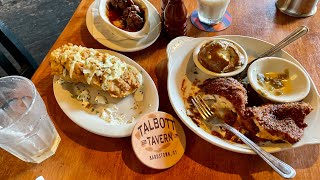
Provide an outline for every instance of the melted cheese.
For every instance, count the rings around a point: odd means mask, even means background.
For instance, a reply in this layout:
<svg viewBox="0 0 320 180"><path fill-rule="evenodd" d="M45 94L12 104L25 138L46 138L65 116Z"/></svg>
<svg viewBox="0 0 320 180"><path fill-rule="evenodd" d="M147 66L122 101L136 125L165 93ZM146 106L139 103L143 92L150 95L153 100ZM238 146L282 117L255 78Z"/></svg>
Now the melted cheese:
<svg viewBox="0 0 320 180"><path fill-rule="evenodd" d="M68 74L71 79L73 77L76 64L79 63L83 66L81 67L86 78L86 82L90 85L94 75L100 76L104 76L105 81L112 80L120 78L123 73L127 70L127 64L119 59L118 57L105 53L101 53L91 48L87 48L79 46L66 45L59 49L53 51L52 54L55 57L61 57L61 63L65 62L69 64L70 68ZM67 74L63 68L63 75L66 76Z"/></svg>
<svg viewBox="0 0 320 180"><path fill-rule="evenodd" d="M272 140L270 141L282 140L282 138L277 136L271 135L270 133L260 126L261 125L257 122L256 118L253 118L253 120L256 125L259 129L259 132L255 135L258 137L265 139Z"/></svg>

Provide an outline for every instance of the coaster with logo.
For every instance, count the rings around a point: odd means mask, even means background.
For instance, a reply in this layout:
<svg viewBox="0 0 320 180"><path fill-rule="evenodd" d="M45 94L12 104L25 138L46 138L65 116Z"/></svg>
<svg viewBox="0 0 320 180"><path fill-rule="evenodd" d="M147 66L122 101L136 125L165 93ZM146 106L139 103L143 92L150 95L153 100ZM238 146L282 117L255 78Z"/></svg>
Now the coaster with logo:
<svg viewBox="0 0 320 180"><path fill-rule="evenodd" d="M194 11L193 11L190 17L192 24L198 28L198 29L209 32L216 32L221 31L225 29L231 25L232 21L232 17L228 11L226 11L226 12L220 23L212 25L210 25L200 22L198 15L198 11L196 10Z"/></svg>
<svg viewBox="0 0 320 180"><path fill-rule="evenodd" d="M180 160L184 153L186 145L186 141L185 134L181 125L173 116L167 113L163 112L154 112L145 115L138 121L134 128L132 135L132 143L133 149L136 155L141 162L147 166L151 168L158 169L165 169L170 167L177 163Z"/></svg>

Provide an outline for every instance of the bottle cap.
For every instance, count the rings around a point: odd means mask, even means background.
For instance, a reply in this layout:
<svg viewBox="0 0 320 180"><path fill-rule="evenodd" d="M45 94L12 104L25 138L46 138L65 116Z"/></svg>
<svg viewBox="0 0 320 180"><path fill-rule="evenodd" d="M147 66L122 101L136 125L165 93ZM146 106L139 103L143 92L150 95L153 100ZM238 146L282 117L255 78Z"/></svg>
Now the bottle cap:
<svg viewBox="0 0 320 180"><path fill-rule="evenodd" d="M151 168L158 169L165 169L171 167L179 161L183 155L185 150L186 142L185 134L181 125L173 116L167 113L163 112L154 112L145 115L138 121L134 128L132 135L132 143L133 149L136 155L141 162L147 166Z"/></svg>

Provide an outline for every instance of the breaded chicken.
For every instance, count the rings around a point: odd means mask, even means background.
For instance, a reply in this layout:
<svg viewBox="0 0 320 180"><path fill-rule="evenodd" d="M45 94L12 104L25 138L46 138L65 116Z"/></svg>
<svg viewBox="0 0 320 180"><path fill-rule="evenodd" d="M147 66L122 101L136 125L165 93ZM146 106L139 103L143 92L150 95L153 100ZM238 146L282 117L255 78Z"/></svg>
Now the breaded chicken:
<svg viewBox="0 0 320 180"><path fill-rule="evenodd" d="M134 67L125 63L117 57L106 53L101 53L95 49L78 46L70 44L64 45L51 53L50 65L51 64L52 75L56 75L62 77L65 81L78 82L85 83L93 86L99 89L109 92L111 96L117 98L121 98L133 93L137 90L142 83L142 76L140 72Z"/></svg>
<svg viewBox="0 0 320 180"><path fill-rule="evenodd" d="M243 133L249 136L254 136L254 133L249 133L242 121L242 117L244 114L247 102L247 95L246 90L241 83L236 80L232 78L215 78L213 79L208 79L204 81L200 88L201 92L200 93L206 94L202 97L205 99L209 99L207 97L213 96L211 102L207 102L217 118L222 119L226 123L234 127ZM229 139L234 141L238 141L236 137L235 137L233 133L227 131L224 138ZM247 123L248 124L252 124L252 121Z"/></svg>
<svg viewBox="0 0 320 180"><path fill-rule="evenodd" d="M203 91L207 94L216 94L224 97L228 100L233 104L235 108L237 113L242 116L244 113L246 106L248 97L247 96L246 90L241 83L236 80L233 78L215 78L213 79L208 79L204 81L200 88Z"/></svg>
<svg viewBox="0 0 320 180"><path fill-rule="evenodd" d="M304 122L305 117L313 110L310 104L304 102L300 102L277 104L269 104L256 107L246 107L247 103L247 91L238 81L232 78L216 78L214 79L207 79L199 88L207 95L203 95L204 98L209 95L213 95L214 103L209 104L217 117L223 120L228 124L231 125L252 139L260 141L267 140L275 141L282 140L291 143L295 143L300 140L303 134L303 129L307 126ZM227 135L223 138L229 139L233 138L233 134L229 134L229 136L227 131ZM218 97L215 95L221 96L223 97Z"/></svg>
<svg viewBox="0 0 320 180"><path fill-rule="evenodd" d="M310 104L303 102L293 102L295 103L273 104L269 104L258 107L254 107L248 108L246 113L246 117L248 121L253 121L260 131L255 136L265 139L272 140L272 141L281 140L286 141L292 144L298 142L301 138L303 134L303 129L307 126L304 122L305 117L313 110Z"/></svg>

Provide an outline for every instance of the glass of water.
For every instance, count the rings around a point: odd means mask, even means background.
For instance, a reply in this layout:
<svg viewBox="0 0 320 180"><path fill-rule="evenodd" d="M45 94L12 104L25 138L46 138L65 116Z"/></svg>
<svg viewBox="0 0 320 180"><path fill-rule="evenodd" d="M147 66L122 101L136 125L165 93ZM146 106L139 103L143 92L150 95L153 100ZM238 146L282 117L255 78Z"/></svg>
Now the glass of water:
<svg viewBox="0 0 320 180"><path fill-rule="evenodd" d="M24 161L35 163L40 163L54 154L60 142L60 138L47 112L45 104L34 85L29 79L19 76L7 76L0 79L0 147Z"/></svg>
<svg viewBox="0 0 320 180"><path fill-rule="evenodd" d="M203 23L210 25L214 24L218 24L222 19L230 2L230 0L197 0L198 4L198 14L199 20Z"/></svg>

